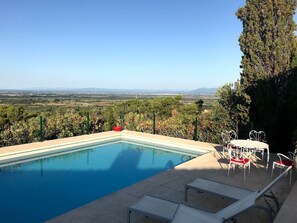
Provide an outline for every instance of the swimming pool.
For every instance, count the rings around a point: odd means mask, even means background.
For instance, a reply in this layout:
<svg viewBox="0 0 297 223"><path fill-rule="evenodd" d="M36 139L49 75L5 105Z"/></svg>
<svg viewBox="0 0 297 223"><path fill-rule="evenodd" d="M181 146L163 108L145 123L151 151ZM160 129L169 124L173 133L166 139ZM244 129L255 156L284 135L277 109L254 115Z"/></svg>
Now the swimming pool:
<svg viewBox="0 0 297 223"><path fill-rule="evenodd" d="M164 148L158 149L151 146L146 146L129 142L118 141L110 143L97 145L87 148L82 148L70 153L41 158L28 162L19 163L15 165L10 165L0 168L0 222L42 222L106 195L168 169L188 160L192 159L195 155L173 152L169 151Z"/></svg>

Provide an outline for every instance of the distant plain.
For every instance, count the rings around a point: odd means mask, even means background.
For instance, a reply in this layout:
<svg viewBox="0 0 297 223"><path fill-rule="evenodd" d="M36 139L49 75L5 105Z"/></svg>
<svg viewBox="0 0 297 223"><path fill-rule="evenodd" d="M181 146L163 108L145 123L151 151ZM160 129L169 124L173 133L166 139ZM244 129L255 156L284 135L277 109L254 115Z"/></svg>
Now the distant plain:
<svg viewBox="0 0 297 223"><path fill-rule="evenodd" d="M187 92L175 91L161 91L129 90L97 91L84 89L82 90L0 90L0 105L6 105L23 106L25 110L33 112L39 112L46 111L50 109L67 108L79 108L80 110L99 109L109 106L121 101L135 99L145 100L146 99L151 99L159 97L166 97L170 96L181 95L183 99L183 103L194 103L198 100L203 99L205 108L213 101L218 98L214 95L215 90L211 89L191 91Z"/></svg>

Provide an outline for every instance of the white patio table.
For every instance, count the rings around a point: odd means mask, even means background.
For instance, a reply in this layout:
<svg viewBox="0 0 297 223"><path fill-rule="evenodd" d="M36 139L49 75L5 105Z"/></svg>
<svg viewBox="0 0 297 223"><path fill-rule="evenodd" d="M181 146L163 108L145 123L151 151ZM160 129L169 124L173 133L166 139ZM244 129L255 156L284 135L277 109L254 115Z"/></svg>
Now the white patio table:
<svg viewBox="0 0 297 223"><path fill-rule="evenodd" d="M232 145L238 147L244 148L250 150L254 150L254 149L263 151L261 150L267 151L267 164L266 169L268 168L269 158L269 145L266 143L258 141L250 140L237 139L235 140L231 140L230 143Z"/></svg>

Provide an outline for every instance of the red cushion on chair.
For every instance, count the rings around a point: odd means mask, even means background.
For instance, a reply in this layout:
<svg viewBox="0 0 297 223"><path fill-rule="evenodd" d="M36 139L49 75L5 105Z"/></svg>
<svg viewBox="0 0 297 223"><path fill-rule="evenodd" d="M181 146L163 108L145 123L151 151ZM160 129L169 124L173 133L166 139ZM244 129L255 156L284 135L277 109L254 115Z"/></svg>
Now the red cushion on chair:
<svg viewBox="0 0 297 223"><path fill-rule="evenodd" d="M231 158L231 162L240 164L244 165L248 163L249 161L249 159L245 158L239 158L241 159L235 158Z"/></svg>
<svg viewBox="0 0 297 223"><path fill-rule="evenodd" d="M237 147L233 145L231 145L232 150L233 149L237 149Z"/></svg>
<svg viewBox="0 0 297 223"><path fill-rule="evenodd" d="M281 160L283 161L279 161L275 162L279 165L290 166L294 165L293 164L293 161L289 160Z"/></svg>

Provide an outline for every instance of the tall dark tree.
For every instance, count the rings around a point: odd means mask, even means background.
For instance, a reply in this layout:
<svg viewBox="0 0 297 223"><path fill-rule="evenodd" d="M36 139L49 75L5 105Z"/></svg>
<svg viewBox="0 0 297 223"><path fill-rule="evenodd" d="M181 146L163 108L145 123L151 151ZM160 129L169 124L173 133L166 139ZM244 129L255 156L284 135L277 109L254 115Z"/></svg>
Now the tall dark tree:
<svg viewBox="0 0 297 223"><path fill-rule="evenodd" d="M203 105L204 101L201 99L199 99L199 100L195 102L195 103L197 107L197 111L199 115L202 111L203 107Z"/></svg>
<svg viewBox="0 0 297 223"><path fill-rule="evenodd" d="M239 39L240 47L243 54L241 65L242 70L241 77L242 84L246 87L255 85L259 79L261 80L281 74L289 70L292 66L296 49L296 38L294 32L296 25L293 18L296 6L296 0L246 0L246 5L238 10L236 14L243 24L243 31Z"/></svg>
<svg viewBox="0 0 297 223"><path fill-rule="evenodd" d="M239 39L240 47L243 53L241 64L242 71L241 76L241 83L244 90L251 98L251 102L249 112L250 119L254 124L255 129L260 130L264 130L267 134L267 139L273 152L280 151L284 152L290 149L293 129L295 128L297 118L292 119L291 110L293 91L289 90L294 88L290 82L296 74L296 68L293 72L291 69L296 66L296 38L295 33L296 25L293 18L297 4L297 0L246 0L246 5L238 10L236 14L243 24L243 31ZM296 88L296 84L293 84Z"/></svg>

